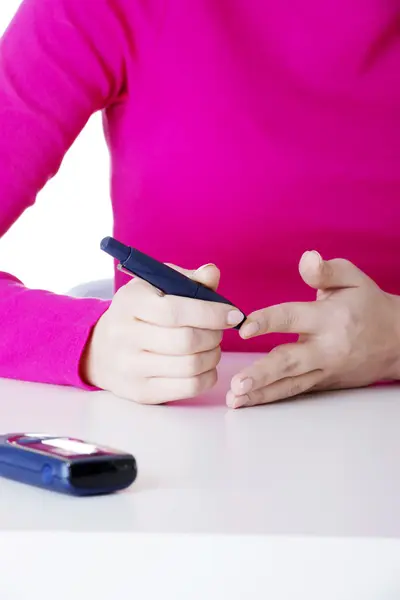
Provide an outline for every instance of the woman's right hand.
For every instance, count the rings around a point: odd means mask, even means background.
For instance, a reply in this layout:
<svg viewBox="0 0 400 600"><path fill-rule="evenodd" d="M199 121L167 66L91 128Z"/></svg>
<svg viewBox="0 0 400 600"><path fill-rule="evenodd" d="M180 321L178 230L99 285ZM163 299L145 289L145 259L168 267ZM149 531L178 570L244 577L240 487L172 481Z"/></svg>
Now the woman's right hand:
<svg viewBox="0 0 400 600"><path fill-rule="evenodd" d="M221 354L220 346L223 330L232 328L242 321L243 314L230 305L164 295L146 282L135 278L116 293L110 307L99 320L95 327L82 360L82 375L86 382L98 388L110 391L119 396L144 404L157 404L194 397L213 387L217 380L217 367ZM215 290L219 283L219 270L213 265L207 265L194 272L176 268L193 279Z"/></svg>

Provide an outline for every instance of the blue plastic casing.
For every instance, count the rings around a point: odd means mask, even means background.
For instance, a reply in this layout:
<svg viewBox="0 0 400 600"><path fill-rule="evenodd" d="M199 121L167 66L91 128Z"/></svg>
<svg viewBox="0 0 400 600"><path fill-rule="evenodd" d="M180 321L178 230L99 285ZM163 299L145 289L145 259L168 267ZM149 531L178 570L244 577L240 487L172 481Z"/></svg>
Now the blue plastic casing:
<svg viewBox="0 0 400 600"><path fill-rule="evenodd" d="M132 455L107 448L95 446L77 439L46 435L19 433L0 436L0 476L29 485L76 496L83 496L109 494L122 490L128 487L135 481L137 474L136 460Z"/></svg>
<svg viewBox="0 0 400 600"><path fill-rule="evenodd" d="M136 249L125 245L111 237L105 237L101 243L101 249L117 260L120 264L121 268L151 284L165 294L231 305L235 306L232 302L213 290L193 280L165 264L164 264ZM239 330L246 319L244 316L242 321L234 328Z"/></svg>

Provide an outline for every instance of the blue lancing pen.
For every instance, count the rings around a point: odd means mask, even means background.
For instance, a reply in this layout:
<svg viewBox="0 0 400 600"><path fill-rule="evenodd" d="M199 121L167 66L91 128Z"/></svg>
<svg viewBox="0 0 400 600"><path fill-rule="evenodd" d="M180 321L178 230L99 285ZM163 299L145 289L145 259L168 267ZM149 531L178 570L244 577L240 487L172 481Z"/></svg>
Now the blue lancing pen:
<svg viewBox="0 0 400 600"><path fill-rule="evenodd" d="M123 244L112 237L105 237L101 243L101 249L107 253L119 262L118 268L142 279L149 283L165 294L225 304L235 306L233 303L214 291L200 283L195 281L166 265L160 262L138 250ZM246 318L245 315L242 322L234 328L239 330Z"/></svg>

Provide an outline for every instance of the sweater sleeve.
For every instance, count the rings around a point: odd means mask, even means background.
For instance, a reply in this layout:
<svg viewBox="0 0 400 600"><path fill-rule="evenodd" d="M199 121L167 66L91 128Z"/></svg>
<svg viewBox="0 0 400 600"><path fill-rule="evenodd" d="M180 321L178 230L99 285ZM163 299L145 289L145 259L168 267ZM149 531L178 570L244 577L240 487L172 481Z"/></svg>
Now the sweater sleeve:
<svg viewBox="0 0 400 600"><path fill-rule="evenodd" d="M124 36L126 32L116 0L24 0L0 42L0 237L4 234L26 209L33 204L38 193L58 171L64 156L92 114L120 100L124 85ZM96 298L78 299L27 288L12 275L0 273L0 377L86 387L80 375L80 359L94 325L110 304ZM29 248L22 245L20 251L27 252Z"/></svg>

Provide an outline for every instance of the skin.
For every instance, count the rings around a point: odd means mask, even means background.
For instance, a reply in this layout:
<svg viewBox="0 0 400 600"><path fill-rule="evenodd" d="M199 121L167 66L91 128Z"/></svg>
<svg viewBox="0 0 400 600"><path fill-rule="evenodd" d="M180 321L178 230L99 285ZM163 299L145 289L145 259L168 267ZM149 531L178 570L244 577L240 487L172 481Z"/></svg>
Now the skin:
<svg viewBox="0 0 400 600"><path fill-rule="evenodd" d="M311 391L363 387L384 380L394 380L399 378L400 337L399 332L400 298L384 292L366 275L350 262L341 259L325 261L315 251L304 253L299 266L300 274L305 283L317 290L316 302L283 304L262 309L250 315L239 333L245 339L274 332L299 334L298 343L284 344L274 349L266 356L234 377L227 398L228 406L235 408L265 404L292 397Z"/></svg>
<svg viewBox="0 0 400 600"><path fill-rule="evenodd" d="M110 391L119 396L144 404L157 404L194 397L213 387L217 380L217 366L221 357L220 346L224 330L234 327L243 320L243 314L227 305L163 295L148 283L135 278L116 293L110 307L100 319L94 329L81 365L83 378L90 384L98 388ZM169 265L214 290L218 287L220 272L214 265L206 265L195 271L188 271Z"/></svg>
<svg viewBox="0 0 400 600"><path fill-rule="evenodd" d="M256 311L250 315L240 330L243 339L270 333L298 333L298 342L278 346L257 362L234 377L227 395L227 405L232 408L255 406L293 397L310 391L362 387L384 380L400 379L400 297L385 293L367 276L351 263L341 259L325 261L315 251L304 253L299 265L300 275L306 284L316 290L315 302L281 304ZM163 295L147 283L136 278L117 292L110 307L96 325L82 361L82 375L89 384L142 404L159 404L193 397L212 388L217 380L217 368L221 355L220 345L224 330L234 327L243 319L242 314L225 305ZM173 267L214 290L218 287L220 274L215 265L206 265L194 272Z"/></svg>

